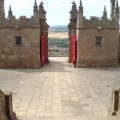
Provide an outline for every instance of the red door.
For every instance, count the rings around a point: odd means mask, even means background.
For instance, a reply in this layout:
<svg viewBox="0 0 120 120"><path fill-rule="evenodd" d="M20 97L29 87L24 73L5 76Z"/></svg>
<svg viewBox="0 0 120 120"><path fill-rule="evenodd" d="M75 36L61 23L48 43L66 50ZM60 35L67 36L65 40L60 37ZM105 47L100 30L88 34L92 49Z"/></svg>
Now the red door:
<svg viewBox="0 0 120 120"><path fill-rule="evenodd" d="M75 66L76 65L77 51L77 47L76 36L74 35L72 35L71 40L71 64L72 62Z"/></svg>
<svg viewBox="0 0 120 120"><path fill-rule="evenodd" d="M46 41L47 43L46 36L44 35L42 35L40 39L40 44L41 42L40 46L41 54L40 53L41 59L41 64L42 66L45 65L47 60L46 57L47 48L45 47L47 47L46 44L47 44Z"/></svg>

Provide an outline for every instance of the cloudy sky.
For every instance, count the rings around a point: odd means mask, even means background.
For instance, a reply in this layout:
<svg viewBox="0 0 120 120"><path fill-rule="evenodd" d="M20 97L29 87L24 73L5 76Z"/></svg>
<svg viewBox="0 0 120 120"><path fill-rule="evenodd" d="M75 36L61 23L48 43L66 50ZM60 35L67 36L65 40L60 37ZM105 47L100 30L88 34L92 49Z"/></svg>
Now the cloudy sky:
<svg viewBox="0 0 120 120"><path fill-rule="evenodd" d="M73 0L42 0L43 1L44 3L44 7L47 12L47 23L50 25L67 25L69 22L69 12L71 9L72 4L71 4ZM27 17L31 17L32 14L33 16L33 10L34 0L5 0L5 8L6 18L8 14L8 9L10 4L11 5L13 12L13 13L17 18L21 15L26 15ZM88 19L91 16L96 16L101 17L101 14L102 16L104 6L106 5L108 13L108 18L110 15L110 0L82 0L84 9L84 17L85 15ZM76 3L78 8L79 5L79 1L81 0L74 0ZM39 5L41 1L41 0L39 0L37 0L37 4ZM120 0L119 0L119 4L120 2Z"/></svg>

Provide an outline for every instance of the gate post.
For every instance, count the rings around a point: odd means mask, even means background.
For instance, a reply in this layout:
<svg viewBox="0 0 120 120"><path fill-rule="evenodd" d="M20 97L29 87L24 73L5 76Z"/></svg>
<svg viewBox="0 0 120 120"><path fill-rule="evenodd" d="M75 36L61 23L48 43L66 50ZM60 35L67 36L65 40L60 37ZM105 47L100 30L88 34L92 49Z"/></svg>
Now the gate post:
<svg viewBox="0 0 120 120"><path fill-rule="evenodd" d="M69 58L68 62L71 63L72 61L71 52L72 52L71 48L72 50L72 39L71 41L72 34L76 35L76 31L77 19L77 15L78 11L76 5L76 4L73 0L72 7L72 8L70 12L70 22L68 26L68 28L69 32L68 30L69 39L68 37L69 43Z"/></svg>
<svg viewBox="0 0 120 120"><path fill-rule="evenodd" d="M39 7L39 14L40 20L39 18L40 30L40 57L41 65L42 67L45 63L44 64L42 60L43 60L42 56L43 58L42 54L42 51L45 51L45 53L44 57L46 62L48 62L48 27L49 27L47 23L46 22L46 10L45 12L44 7L42 1ZM44 45L43 47L41 46Z"/></svg>
<svg viewBox="0 0 120 120"><path fill-rule="evenodd" d="M113 110L112 115L116 115L117 110L118 112L119 100L119 90L114 90L112 94L112 108Z"/></svg>

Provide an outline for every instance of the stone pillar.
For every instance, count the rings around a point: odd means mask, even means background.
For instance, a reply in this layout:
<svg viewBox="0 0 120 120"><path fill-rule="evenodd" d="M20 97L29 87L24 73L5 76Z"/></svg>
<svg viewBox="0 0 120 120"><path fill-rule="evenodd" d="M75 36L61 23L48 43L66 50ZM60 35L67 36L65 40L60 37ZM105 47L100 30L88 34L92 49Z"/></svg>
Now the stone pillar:
<svg viewBox="0 0 120 120"><path fill-rule="evenodd" d="M49 61L48 58L48 28L49 26L46 22L46 10L45 12L44 8L42 1L39 6L39 16L40 30L40 36L44 35L45 37L46 35L46 41L47 39L46 44L46 57L47 63Z"/></svg>
<svg viewBox="0 0 120 120"><path fill-rule="evenodd" d="M6 114L5 101L5 95L0 89L0 120L7 120Z"/></svg>
<svg viewBox="0 0 120 120"><path fill-rule="evenodd" d="M42 36L43 34L46 38L46 58L47 62L49 62L48 57L48 27L49 27L47 23L46 24L46 20L41 20L40 18L40 32L41 30L40 35Z"/></svg>
<svg viewBox="0 0 120 120"><path fill-rule="evenodd" d="M0 120L15 120L16 119L16 115L13 111L12 102L12 93L5 92L7 93L3 92L5 93L3 93L0 89Z"/></svg>
<svg viewBox="0 0 120 120"><path fill-rule="evenodd" d="M12 99L12 93L6 92L5 94L5 98L6 112L6 116L8 120L15 120L16 116L17 115L13 112Z"/></svg>
<svg viewBox="0 0 120 120"><path fill-rule="evenodd" d="M112 101L112 108L113 110L112 115L116 115L117 110L118 112L119 100L119 90L114 90L112 94L112 98L113 96Z"/></svg>
<svg viewBox="0 0 120 120"><path fill-rule="evenodd" d="M68 28L69 32L68 30L69 39L68 37L69 43L69 59L68 61L70 64L71 60L71 37L73 34L76 35L76 29L77 21L77 17L78 11L76 7L77 7L75 2L73 0L72 7L72 8L70 12L70 22L68 26Z"/></svg>

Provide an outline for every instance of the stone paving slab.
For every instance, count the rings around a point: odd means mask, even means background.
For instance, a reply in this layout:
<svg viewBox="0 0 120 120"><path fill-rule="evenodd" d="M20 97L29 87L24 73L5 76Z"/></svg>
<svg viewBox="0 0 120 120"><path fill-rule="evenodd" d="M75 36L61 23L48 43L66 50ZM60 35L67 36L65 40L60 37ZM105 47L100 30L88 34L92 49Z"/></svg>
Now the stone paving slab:
<svg viewBox="0 0 120 120"><path fill-rule="evenodd" d="M13 107L19 119L24 120L33 120L37 119L46 120L52 120L52 119L56 120L60 119L61 120L68 120L66 119L73 120L71 119L80 120L115 120L120 117L120 113L115 117L110 116L109 112L111 105L112 89L116 88L120 88L120 67L110 68L73 68L72 64L67 63L67 57L50 57L50 63L46 65L41 69L0 69L0 89L7 91L13 91Z"/></svg>
<svg viewBox="0 0 120 120"><path fill-rule="evenodd" d="M34 117L22 117L18 119L21 120L119 120L120 118L120 117L107 117L109 116L105 117L101 117L89 116L80 116L74 117L76 116L72 117L55 117L51 118L47 117L46 118Z"/></svg>

